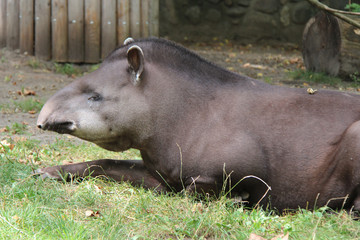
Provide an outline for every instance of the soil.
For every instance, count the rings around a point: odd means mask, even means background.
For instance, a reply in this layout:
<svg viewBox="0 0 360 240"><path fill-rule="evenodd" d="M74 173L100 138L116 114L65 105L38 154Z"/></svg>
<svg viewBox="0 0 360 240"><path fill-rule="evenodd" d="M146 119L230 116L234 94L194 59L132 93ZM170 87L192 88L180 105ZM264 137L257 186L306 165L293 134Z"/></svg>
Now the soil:
<svg viewBox="0 0 360 240"><path fill-rule="evenodd" d="M41 140L43 142L50 142L57 138L68 138L68 136L61 136L55 133L41 131L36 128L36 121L38 113L31 112L23 112L19 109L7 109L1 106L13 105L14 101L23 100L29 98L34 98L44 102L58 90L76 79L76 77L55 73L54 69L54 63L42 61L31 56L28 56L4 49L0 49L0 108L2 107L0 115L0 140L13 135L7 131L5 127L10 127L15 123L22 123L27 125L28 138ZM218 43L211 44L184 44L189 48L195 51L207 59L230 70L258 79L274 84L295 86L300 84L293 81L289 81L289 76L288 72L303 68L303 64L301 54L299 50L296 46L288 45L257 46L253 45L235 45L228 42ZM89 69L89 66L76 66L82 69ZM34 94L36 96L27 96Z"/></svg>

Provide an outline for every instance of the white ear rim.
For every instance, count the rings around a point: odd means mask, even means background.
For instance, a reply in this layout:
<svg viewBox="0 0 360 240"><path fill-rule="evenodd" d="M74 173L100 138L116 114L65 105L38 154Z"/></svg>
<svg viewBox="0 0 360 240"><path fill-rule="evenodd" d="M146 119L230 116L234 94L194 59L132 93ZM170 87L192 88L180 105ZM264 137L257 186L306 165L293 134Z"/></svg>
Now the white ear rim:
<svg viewBox="0 0 360 240"><path fill-rule="evenodd" d="M123 45L126 45L130 43L134 42L134 39L130 37L129 37L125 39Z"/></svg>
<svg viewBox="0 0 360 240"><path fill-rule="evenodd" d="M133 83L136 86L140 85L139 84L141 79L141 75L143 71L144 67L144 54L141 48L137 45L132 45L127 51L127 56L131 50L135 49L139 51L140 53L140 65L138 70L133 72L133 79L132 77Z"/></svg>

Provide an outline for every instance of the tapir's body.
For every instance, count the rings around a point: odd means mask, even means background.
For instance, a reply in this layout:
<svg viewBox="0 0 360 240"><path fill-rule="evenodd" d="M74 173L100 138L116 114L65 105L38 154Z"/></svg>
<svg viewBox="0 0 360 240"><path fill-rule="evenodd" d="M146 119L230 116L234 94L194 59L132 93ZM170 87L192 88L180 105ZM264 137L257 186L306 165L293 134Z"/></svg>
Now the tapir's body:
<svg viewBox="0 0 360 240"><path fill-rule="evenodd" d="M43 129L72 134L110 150L119 151L133 148L140 149L143 161L126 161L104 160L42 169L38 172L45 176L58 177L58 170L76 175L107 175L119 181L126 180L152 188L181 191L185 188L191 191L220 193L226 178L230 179L233 194L249 193L247 200L253 205L262 198L268 187L257 178L248 178L238 183L245 176L253 175L265 181L272 189L261 203L278 209L321 206L326 204L334 208L352 208L360 210L359 186L360 182L360 95L322 90L310 95L306 90L273 86L227 71L208 62L183 48L164 40L150 39L135 42L129 41L110 55L97 71L79 79L54 95L45 105L39 116L38 126Z"/></svg>

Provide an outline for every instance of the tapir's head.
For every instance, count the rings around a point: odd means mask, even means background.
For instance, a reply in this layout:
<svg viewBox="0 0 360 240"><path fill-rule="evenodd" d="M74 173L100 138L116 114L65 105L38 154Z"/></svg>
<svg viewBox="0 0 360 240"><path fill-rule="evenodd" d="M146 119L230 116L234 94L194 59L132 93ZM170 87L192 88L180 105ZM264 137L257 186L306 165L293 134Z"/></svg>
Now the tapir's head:
<svg viewBox="0 0 360 240"><path fill-rule="evenodd" d="M122 151L135 146L141 138L146 138L145 134L149 134L151 128L148 103L143 93L144 89L142 83L147 74L144 67L145 63L143 51L136 43L132 43L133 39L128 39L124 42L124 46L116 51L105 60L98 70L83 77L78 79L63 89L59 91L46 102L39 115L37 122L37 126L41 129L54 131L60 133L66 133L95 143L104 148L115 151ZM141 137L138 133L142 133Z"/></svg>

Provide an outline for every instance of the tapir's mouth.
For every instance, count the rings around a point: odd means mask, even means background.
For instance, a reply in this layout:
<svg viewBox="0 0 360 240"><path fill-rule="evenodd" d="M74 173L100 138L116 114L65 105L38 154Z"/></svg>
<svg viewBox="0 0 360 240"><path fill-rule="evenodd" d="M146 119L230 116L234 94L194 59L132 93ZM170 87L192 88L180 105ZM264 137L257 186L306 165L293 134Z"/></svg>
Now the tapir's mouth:
<svg viewBox="0 0 360 240"><path fill-rule="evenodd" d="M64 121L62 122L50 122L52 123L47 122L43 124L39 123L37 125L39 129L53 131L62 134L70 134L74 132L76 128L76 126L74 122L72 121Z"/></svg>

